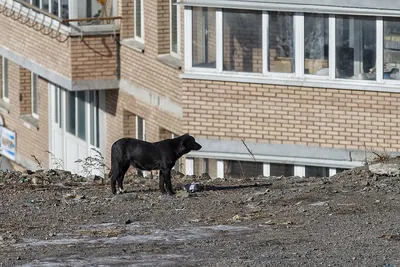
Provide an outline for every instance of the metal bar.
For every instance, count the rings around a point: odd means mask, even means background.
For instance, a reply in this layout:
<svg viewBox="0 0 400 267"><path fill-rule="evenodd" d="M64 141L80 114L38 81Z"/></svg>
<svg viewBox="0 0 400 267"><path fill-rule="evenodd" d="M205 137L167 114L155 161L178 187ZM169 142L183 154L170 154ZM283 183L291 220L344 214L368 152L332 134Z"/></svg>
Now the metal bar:
<svg viewBox="0 0 400 267"><path fill-rule="evenodd" d="M121 19L123 18L119 16L115 16L113 17L109 17L93 18L83 18L67 19L63 19L62 21L63 23L68 22L80 22L85 21L102 20L112 20Z"/></svg>

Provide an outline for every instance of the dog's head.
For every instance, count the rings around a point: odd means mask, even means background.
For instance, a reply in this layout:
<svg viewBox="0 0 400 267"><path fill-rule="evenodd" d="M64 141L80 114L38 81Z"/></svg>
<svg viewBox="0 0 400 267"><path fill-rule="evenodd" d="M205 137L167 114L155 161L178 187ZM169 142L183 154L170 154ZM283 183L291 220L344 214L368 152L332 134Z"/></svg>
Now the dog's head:
<svg viewBox="0 0 400 267"><path fill-rule="evenodd" d="M195 138L187 133L180 137L181 139L181 144L183 148L183 151L185 154L193 150L199 150L203 147L200 144L195 141Z"/></svg>

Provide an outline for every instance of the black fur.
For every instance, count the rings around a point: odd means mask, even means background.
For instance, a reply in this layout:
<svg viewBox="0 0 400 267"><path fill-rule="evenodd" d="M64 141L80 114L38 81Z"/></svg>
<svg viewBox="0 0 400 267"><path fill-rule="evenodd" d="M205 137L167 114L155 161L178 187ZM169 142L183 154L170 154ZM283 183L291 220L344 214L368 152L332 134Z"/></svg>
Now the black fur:
<svg viewBox="0 0 400 267"><path fill-rule="evenodd" d="M199 150L203 147L195 141L194 137L188 134L183 135L173 139L168 139L152 143L132 138L121 138L114 143L111 148L111 170L109 174L111 178L111 187L113 195L117 193L116 185L118 184L119 191L123 193L123 182L124 176L130 166L134 167L141 170L160 170L159 177L159 187L162 193L175 194L172 187L171 180L171 170L179 158L185 154L193 150Z"/></svg>

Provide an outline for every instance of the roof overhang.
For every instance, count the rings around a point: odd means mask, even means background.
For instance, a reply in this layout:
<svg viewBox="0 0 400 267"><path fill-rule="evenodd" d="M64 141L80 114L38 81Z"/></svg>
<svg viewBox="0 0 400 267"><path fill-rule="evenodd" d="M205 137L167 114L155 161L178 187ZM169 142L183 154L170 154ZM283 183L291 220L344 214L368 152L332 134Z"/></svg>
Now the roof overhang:
<svg viewBox="0 0 400 267"><path fill-rule="evenodd" d="M286 0L275 1L253 0L244 0L240 1L236 0L180 0L179 4L186 6L196 6L203 7L224 8L241 9L262 10L275 11L298 12L320 13L333 14L359 15L374 16L400 16L400 1L389 1L367 0L362 1L356 0Z"/></svg>

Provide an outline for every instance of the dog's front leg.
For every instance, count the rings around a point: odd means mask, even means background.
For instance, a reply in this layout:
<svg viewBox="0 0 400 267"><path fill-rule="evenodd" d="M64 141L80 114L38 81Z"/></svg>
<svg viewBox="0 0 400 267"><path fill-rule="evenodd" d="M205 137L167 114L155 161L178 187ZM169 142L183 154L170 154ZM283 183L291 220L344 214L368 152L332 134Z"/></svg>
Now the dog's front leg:
<svg viewBox="0 0 400 267"><path fill-rule="evenodd" d="M165 187L165 175L163 171L164 170L160 170L159 175L159 188L162 193L165 194L167 193Z"/></svg>
<svg viewBox="0 0 400 267"><path fill-rule="evenodd" d="M165 174L164 180L165 178L165 184L168 194L172 195L176 194L173 189L171 179L171 169L168 169L164 171L164 176Z"/></svg>

